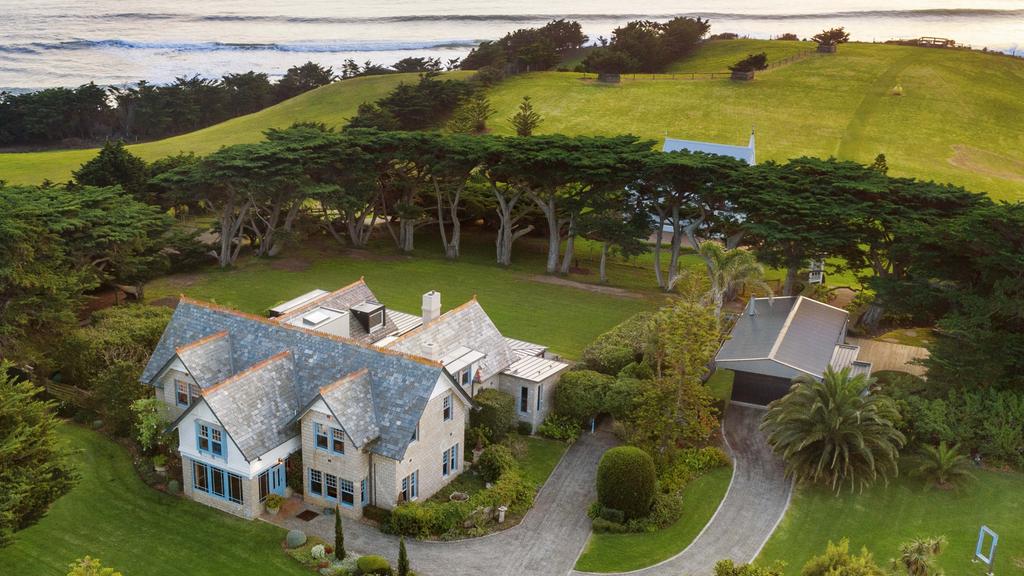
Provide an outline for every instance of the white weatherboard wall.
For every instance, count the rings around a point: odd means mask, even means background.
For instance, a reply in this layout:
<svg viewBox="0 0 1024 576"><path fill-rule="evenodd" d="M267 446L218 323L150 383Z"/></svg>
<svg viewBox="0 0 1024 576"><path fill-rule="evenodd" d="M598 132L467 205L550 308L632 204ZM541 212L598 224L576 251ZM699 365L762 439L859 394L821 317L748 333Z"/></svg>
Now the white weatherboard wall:
<svg viewBox="0 0 1024 576"><path fill-rule="evenodd" d="M155 380L156 397L164 402L166 406L165 417L172 421L180 416L186 408L178 405L176 398L176 381L184 381L195 385L195 381L187 371L186 367L176 355L171 362L157 376Z"/></svg>

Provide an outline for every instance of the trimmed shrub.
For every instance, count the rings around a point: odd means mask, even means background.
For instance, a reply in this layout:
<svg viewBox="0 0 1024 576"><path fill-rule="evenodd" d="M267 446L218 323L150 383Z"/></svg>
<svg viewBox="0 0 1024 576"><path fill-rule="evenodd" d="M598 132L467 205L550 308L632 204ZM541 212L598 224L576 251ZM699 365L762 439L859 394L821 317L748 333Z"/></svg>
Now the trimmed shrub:
<svg viewBox="0 0 1024 576"><path fill-rule="evenodd" d="M475 466L477 472L485 482L495 482L505 473L515 468L516 464L515 460L509 448L503 445L496 444L487 447L481 453Z"/></svg>
<svg viewBox="0 0 1024 576"><path fill-rule="evenodd" d="M608 450L602 457L597 470L597 484L598 498L603 506L623 511L627 519L640 518L650 514L656 487L656 474L653 459L643 450L630 446L620 446Z"/></svg>
<svg viewBox="0 0 1024 576"><path fill-rule="evenodd" d="M495 507L504 505L509 507L509 511L513 513L524 513L532 506L536 487L522 478L517 470L512 469L502 475L490 490L480 491L468 500L473 509L477 507Z"/></svg>
<svg viewBox="0 0 1024 576"><path fill-rule="evenodd" d="M604 410L606 392L614 381L613 377L591 370L581 370L566 372L560 380L554 394L554 404L555 412L559 415L581 424Z"/></svg>
<svg viewBox="0 0 1024 576"><path fill-rule="evenodd" d="M358 573L362 575L370 575L389 576L393 573L389 563L384 557L373 555L361 556L356 562Z"/></svg>
<svg viewBox="0 0 1024 576"><path fill-rule="evenodd" d="M626 533L630 531L625 524L613 522L601 517L599 517L592 520L592 530L596 533L614 533L612 534Z"/></svg>
<svg viewBox="0 0 1024 576"><path fill-rule="evenodd" d="M654 314L645 312L631 317L601 335L583 351L582 357L583 363L587 368L610 375L616 375L631 363L640 363L643 359L645 350L649 340L651 321Z"/></svg>
<svg viewBox="0 0 1024 576"><path fill-rule="evenodd" d="M542 436L556 440L570 442L578 438L581 432L580 424L575 421L559 415L551 415L538 427L538 433Z"/></svg>
<svg viewBox="0 0 1024 576"><path fill-rule="evenodd" d="M305 544L307 539L306 535L301 530L291 530L287 533L286 540L286 544L288 548L297 548Z"/></svg>
<svg viewBox="0 0 1024 576"><path fill-rule="evenodd" d="M709 471L724 466L729 466L732 462L722 449L715 446L710 446L702 448L689 448L678 451L671 464L659 477L659 487L661 492L672 493L681 491L690 481Z"/></svg>
<svg viewBox="0 0 1024 576"><path fill-rule="evenodd" d="M632 416L639 405L644 389L650 385L638 379L621 377L611 382L606 391L604 399L604 405L602 411L610 414L617 420L625 420Z"/></svg>
<svg viewBox="0 0 1024 576"><path fill-rule="evenodd" d="M473 399L476 406L470 415L470 423L471 427L482 430L488 441L493 443L502 441L512 429L515 421L515 400L512 395L495 389L483 389Z"/></svg>
<svg viewBox="0 0 1024 576"><path fill-rule="evenodd" d="M530 422L522 421L518 421L516 428L518 434L522 436L529 436L533 434L532 425Z"/></svg>

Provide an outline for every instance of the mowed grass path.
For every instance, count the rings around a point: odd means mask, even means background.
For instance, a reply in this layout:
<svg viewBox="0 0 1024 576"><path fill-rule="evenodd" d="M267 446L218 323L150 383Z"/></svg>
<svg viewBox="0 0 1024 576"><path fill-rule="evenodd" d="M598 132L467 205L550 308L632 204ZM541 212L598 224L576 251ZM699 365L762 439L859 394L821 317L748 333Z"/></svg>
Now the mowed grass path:
<svg viewBox="0 0 1024 576"><path fill-rule="evenodd" d="M655 308L664 301L664 296L649 288L626 297L601 293L582 288L544 282L542 243L517 241L513 267L505 270L494 263L493 239L468 232L459 262L446 261L428 233L419 234L415 256L399 255L384 237L372 250L350 251L327 241L289 248L285 256L275 259L241 259L237 268L226 270L211 267L196 273L170 276L156 280L146 288L149 300L181 294L214 302L251 313L262 314L271 306L316 288L333 290L364 277L370 288L390 308L418 315L423 293L432 289L441 291L443 310L449 310L475 296L504 335L551 346L552 352L577 359L584 347L600 334L635 313ZM622 263L611 264L613 285L654 284L652 271ZM570 276L573 281L597 282L596 275Z"/></svg>
<svg viewBox="0 0 1024 576"><path fill-rule="evenodd" d="M860 493L843 493L837 496L825 490L804 488L798 490L784 519L758 558L768 563L783 559L787 564L786 575L796 575L809 558L824 551L829 540L836 541L848 536L853 551L866 546L881 564L894 557L900 544L916 537L945 536L949 543L938 561L946 573L959 576L979 576L985 573L983 565L972 563L979 526L986 524L1000 535L994 573L1003 575L1024 574L1024 482L1024 473L977 471L977 480L959 492L925 489L919 480L903 478L886 486L881 485Z"/></svg>
<svg viewBox="0 0 1024 576"><path fill-rule="evenodd" d="M39 523L16 533L13 545L0 549L0 573L21 576L59 576L67 573L67 566L77 558L90 555L130 576L220 576L227 574L250 575L309 575L307 571L281 551L284 530L263 522L242 520L186 499L168 495L149 488L137 477L127 452L98 433L70 425L63 425L59 432L75 451L74 462L81 476L80 482L67 494L58 500Z"/></svg>
<svg viewBox="0 0 1024 576"><path fill-rule="evenodd" d="M575 567L576 570L588 572L623 572L647 567L672 557L685 549L696 537L713 516L728 489L732 472L732 467L724 467L712 471L694 480L683 491L683 514L671 527L651 533L617 534L592 534Z"/></svg>
<svg viewBox="0 0 1024 576"><path fill-rule="evenodd" d="M407 73L357 78L334 83L306 93L255 113L231 119L219 124L196 131L156 141L128 146L133 153L149 161L183 152L208 153L227 145L260 141L266 129L286 127L297 121L322 122L333 127L341 126L356 113L358 106L364 102L372 102L382 97L401 82L417 82L418 74ZM0 179L13 184L38 183L45 179L60 182L69 179L72 171L96 154L96 149L73 150L21 153L0 153ZM447 73L444 77L461 77L468 73Z"/></svg>
<svg viewBox="0 0 1024 576"><path fill-rule="evenodd" d="M728 72L731 65L750 54L766 53L769 63L776 62L803 52L814 51L817 43L797 41L768 41L752 39L737 39L726 41L713 41L705 43L697 52L671 65L667 71L671 73L684 72Z"/></svg>
<svg viewBox="0 0 1024 576"><path fill-rule="evenodd" d="M782 160L804 155L841 158L868 163L879 153L886 154L891 174L956 183L1000 199L1024 200L1024 102L1024 60L1002 55L873 44L845 44L836 55L814 55L784 67L761 73L752 83L723 80L624 80L620 85L603 85L574 73L544 72L510 78L489 93L497 112L491 124L496 133L511 133L507 119L524 95L531 96L536 110L546 117L539 133L596 134L633 134L659 142L666 136L744 145L753 126L757 130L758 160ZM710 72L762 48L783 57L786 48L798 51L800 43L769 41L713 41L679 67ZM903 97L889 94L896 84L903 86Z"/></svg>

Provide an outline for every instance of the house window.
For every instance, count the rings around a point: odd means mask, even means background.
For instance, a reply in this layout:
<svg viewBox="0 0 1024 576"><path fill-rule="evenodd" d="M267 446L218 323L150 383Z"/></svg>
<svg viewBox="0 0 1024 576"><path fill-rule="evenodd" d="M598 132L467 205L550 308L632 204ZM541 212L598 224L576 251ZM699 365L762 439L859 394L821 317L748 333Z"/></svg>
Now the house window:
<svg viewBox="0 0 1024 576"><path fill-rule="evenodd" d="M450 458L449 462L450 466L450 470L454 472L454 471L458 470L459 450L459 444L455 444L450 450Z"/></svg>
<svg viewBox="0 0 1024 576"><path fill-rule="evenodd" d="M402 485L401 498L405 501L410 501L418 498L418 469L402 480Z"/></svg>
<svg viewBox="0 0 1024 576"><path fill-rule="evenodd" d="M419 430L419 426L418 422L417 422L414 428L413 432L411 436L410 442L414 442L418 440L419 434L418 435Z"/></svg>
<svg viewBox="0 0 1024 576"><path fill-rule="evenodd" d="M328 438L326 429L321 423L314 423L315 442L315 446L320 449L327 450L328 448Z"/></svg>
<svg viewBox="0 0 1024 576"><path fill-rule="evenodd" d="M175 380L176 402L179 406L187 407L199 397L201 392L198 386L181 380Z"/></svg>
<svg viewBox="0 0 1024 576"><path fill-rule="evenodd" d="M360 483L360 500L362 505L365 506L368 504L368 500L367 479L364 478Z"/></svg>
<svg viewBox="0 0 1024 576"><path fill-rule="evenodd" d="M220 457L224 457L223 431L211 425L203 423L197 423L197 448L200 452Z"/></svg>
<svg viewBox="0 0 1024 576"><path fill-rule="evenodd" d="M520 405L519 410L524 413L529 411L529 388L525 386L521 387L520 401Z"/></svg>
<svg viewBox="0 0 1024 576"><path fill-rule="evenodd" d="M325 474L325 484L326 486L325 497L329 499L338 500L338 485L337 476L330 474Z"/></svg>
<svg viewBox="0 0 1024 576"><path fill-rule="evenodd" d="M319 470L311 469L310 472L310 484L309 489L311 494L318 495L323 495L323 475Z"/></svg>
<svg viewBox="0 0 1024 576"><path fill-rule="evenodd" d="M345 436L343 431L339 429L331 428L332 438L332 451L338 454L345 454Z"/></svg>
<svg viewBox="0 0 1024 576"><path fill-rule="evenodd" d="M259 502L263 502L269 494L269 482L268 471L263 471L258 477Z"/></svg>
<svg viewBox="0 0 1024 576"><path fill-rule="evenodd" d="M460 373L458 378L460 383L464 388L470 385L472 381L472 371L470 367L468 367Z"/></svg>
<svg viewBox="0 0 1024 576"><path fill-rule="evenodd" d="M536 409L539 414L542 411L543 403L543 383L538 385L536 404Z"/></svg>
<svg viewBox="0 0 1024 576"><path fill-rule="evenodd" d="M352 482L341 478L339 485L341 497L340 498L340 503L344 506L350 507L354 506L354 486Z"/></svg>
<svg viewBox="0 0 1024 576"><path fill-rule="evenodd" d="M442 457L442 476L448 476L450 472L449 464L450 460L450 449L448 449L443 452Z"/></svg>
<svg viewBox="0 0 1024 576"><path fill-rule="evenodd" d="M384 314L383 310L379 310L370 314L368 318L369 332L372 332L377 329L381 327L384 323Z"/></svg>
<svg viewBox="0 0 1024 576"><path fill-rule="evenodd" d="M193 460L193 486L195 490L216 496L234 503L243 504L243 485L241 476Z"/></svg>
<svg viewBox="0 0 1024 576"><path fill-rule="evenodd" d="M452 396L453 395L449 394L443 398L443 421L448 421L452 419Z"/></svg>

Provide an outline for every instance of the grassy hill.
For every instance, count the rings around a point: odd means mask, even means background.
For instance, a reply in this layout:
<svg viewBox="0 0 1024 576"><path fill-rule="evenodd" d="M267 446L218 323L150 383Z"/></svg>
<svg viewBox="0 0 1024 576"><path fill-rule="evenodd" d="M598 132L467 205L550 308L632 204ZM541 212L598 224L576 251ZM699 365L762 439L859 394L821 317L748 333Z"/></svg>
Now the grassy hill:
<svg viewBox="0 0 1024 576"><path fill-rule="evenodd" d="M239 117L190 133L151 142L129 146L132 152L149 161L181 152L209 153L225 145L257 141L261 139L263 130L276 127L286 127L297 121L323 122L329 125L340 125L353 115L361 103L374 101L385 95L397 84L417 80L417 74L410 73L358 78L335 83L301 95L255 113ZM37 183L44 179L63 181L70 177L72 171L96 154L95 148L27 153L0 153L0 179L13 183ZM453 76L462 76L468 73L456 72Z"/></svg>
<svg viewBox="0 0 1024 576"><path fill-rule="evenodd" d="M618 85L602 85L570 72L535 73L512 78L492 89L490 97L498 112L491 121L495 133L511 133L507 120L523 95L529 95L546 120L539 131L575 134L634 134L657 141L666 136L739 144L745 143L751 126L756 126L759 160L783 160L800 155L831 156L869 163L877 153L886 153L892 173L955 183L1008 200L1024 200L1024 98L1024 61L1001 55L872 44L846 44L834 55L813 55L786 66L760 73L754 82L627 79ZM304 119L339 123L363 101L376 99L406 76L395 75L346 81L317 90L258 113L185 135L132 148L147 160L182 150L208 152L222 145L257 139L262 129ZM674 71L718 72L750 53L766 51L771 62L810 49L809 43L753 40L708 42L697 54L672 66ZM65 179L92 151L62 151L25 154L0 154L0 179L16 182ZM894 86L902 85L903 96L891 95Z"/></svg>

